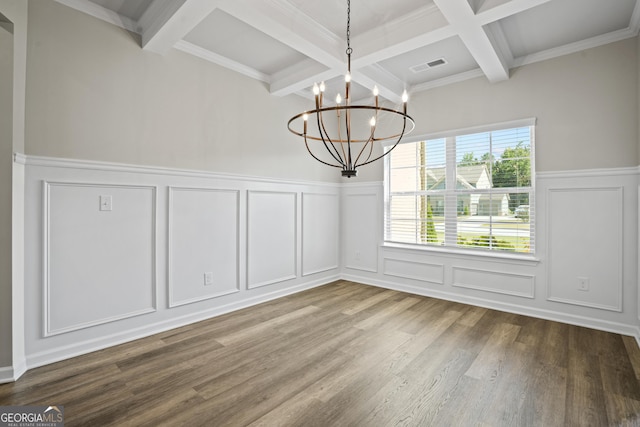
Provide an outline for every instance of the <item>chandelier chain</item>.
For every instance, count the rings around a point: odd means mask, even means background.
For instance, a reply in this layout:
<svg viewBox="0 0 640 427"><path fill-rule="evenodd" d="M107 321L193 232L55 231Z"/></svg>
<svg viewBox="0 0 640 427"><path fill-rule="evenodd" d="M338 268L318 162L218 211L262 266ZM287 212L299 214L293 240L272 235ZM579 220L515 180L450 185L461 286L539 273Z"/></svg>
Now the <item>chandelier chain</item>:
<svg viewBox="0 0 640 427"><path fill-rule="evenodd" d="M351 55L352 51L353 51L350 45L350 0L347 0L347 30L346 34L347 38L347 46L346 53L347 55Z"/></svg>

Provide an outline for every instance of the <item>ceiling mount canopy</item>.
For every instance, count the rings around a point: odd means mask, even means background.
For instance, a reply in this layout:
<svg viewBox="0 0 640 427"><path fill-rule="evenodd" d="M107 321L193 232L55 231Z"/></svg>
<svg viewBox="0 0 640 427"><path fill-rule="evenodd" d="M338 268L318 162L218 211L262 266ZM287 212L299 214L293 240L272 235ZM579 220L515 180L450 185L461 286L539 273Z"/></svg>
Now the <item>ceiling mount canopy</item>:
<svg viewBox="0 0 640 427"><path fill-rule="evenodd" d="M402 109L396 109L380 106L378 86L373 86L373 103L369 105L352 105L351 66L351 55L353 51L350 44L350 0L347 0L347 25L346 36L347 72L345 76L345 86L344 97L338 92L333 106L324 106L325 83L314 84L313 89L315 100L315 108L295 115L288 121L288 127L291 132L303 138L308 151L314 159L326 165L342 169L342 176L349 178L357 175L357 168L380 159L390 152L400 142L404 135L412 131L415 126L414 120L407 113L408 96L405 90L402 96ZM381 154L374 153L374 144L384 141L391 141L388 149ZM325 122L325 118L332 119Z"/></svg>

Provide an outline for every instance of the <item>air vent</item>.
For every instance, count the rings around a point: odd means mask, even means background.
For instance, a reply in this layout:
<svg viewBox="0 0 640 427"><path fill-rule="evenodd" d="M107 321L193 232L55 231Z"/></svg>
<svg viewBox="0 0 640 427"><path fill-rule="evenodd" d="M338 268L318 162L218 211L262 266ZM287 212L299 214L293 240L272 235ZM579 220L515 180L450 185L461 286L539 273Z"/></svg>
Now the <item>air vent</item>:
<svg viewBox="0 0 640 427"><path fill-rule="evenodd" d="M443 58L440 58L433 60L420 64L410 67L410 70L415 73L423 72L424 71L440 66L447 64L447 61Z"/></svg>

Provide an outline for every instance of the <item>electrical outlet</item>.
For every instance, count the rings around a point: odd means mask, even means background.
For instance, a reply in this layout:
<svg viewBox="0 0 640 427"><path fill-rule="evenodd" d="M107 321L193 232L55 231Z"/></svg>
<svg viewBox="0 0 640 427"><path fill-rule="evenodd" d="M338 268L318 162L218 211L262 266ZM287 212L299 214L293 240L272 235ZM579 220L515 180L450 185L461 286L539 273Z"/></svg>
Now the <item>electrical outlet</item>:
<svg viewBox="0 0 640 427"><path fill-rule="evenodd" d="M355 251L355 260L360 260L360 251Z"/></svg>
<svg viewBox="0 0 640 427"><path fill-rule="evenodd" d="M213 285L213 281L214 281L212 272L208 272L204 273L204 285L207 286Z"/></svg>
<svg viewBox="0 0 640 427"><path fill-rule="evenodd" d="M587 277L578 277L578 290L583 291L589 291L589 278Z"/></svg>
<svg viewBox="0 0 640 427"><path fill-rule="evenodd" d="M112 196L110 195L101 195L99 198L100 207L99 211L112 211L113 206L112 203Z"/></svg>

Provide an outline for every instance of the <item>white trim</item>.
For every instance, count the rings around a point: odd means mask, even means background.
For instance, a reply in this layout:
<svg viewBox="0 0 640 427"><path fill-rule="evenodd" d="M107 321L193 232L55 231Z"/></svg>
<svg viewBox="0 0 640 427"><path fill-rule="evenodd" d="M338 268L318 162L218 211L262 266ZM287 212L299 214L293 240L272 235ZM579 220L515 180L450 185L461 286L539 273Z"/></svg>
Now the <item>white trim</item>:
<svg viewBox="0 0 640 427"><path fill-rule="evenodd" d="M71 8L106 22L135 33L139 33L138 23L127 17L121 15L109 9L103 7L97 4L87 0L54 0L57 2Z"/></svg>
<svg viewBox="0 0 640 427"><path fill-rule="evenodd" d="M296 181L284 179L222 173L196 170L163 167L155 166L145 166L129 164L110 162L76 159L60 158L28 155L25 162L26 166L53 167L71 169L80 169L109 172L119 172L143 174L162 175L199 178L242 181L246 182L280 184L323 186L335 188L342 186L341 184L328 182L314 181L306 181L302 180Z"/></svg>
<svg viewBox="0 0 640 427"><path fill-rule="evenodd" d="M415 135L403 139L402 143L409 143L424 140L438 139L478 133L503 130L512 128L527 127L535 126L537 118L533 117L507 121L462 128ZM392 145L392 143L388 143L383 145L386 146Z"/></svg>
<svg viewBox="0 0 640 427"><path fill-rule="evenodd" d="M267 74L261 72L253 68L232 60L226 57L210 51L202 47L180 39L173 47L176 49L215 64L249 77L269 84L271 83L271 77Z"/></svg>
<svg viewBox="0 0 640 427"><path fill-rule="evenodd" d="M613 176L640 175L640 166L636 167L607 168L591 169L572 170L564 171L558 171L536 172L536 178L541 179L559 179L582 178Z"/></svg>
<svg viewBox="0 0 640 427"><path fill-rule="evenodd" d="M384 249L407 251L415 251L423 254L428 253L429 255L454 257L460 260L460 257L479 258L483 258L489 261L503 262L505 261L516 264L529 265L534 265L540 263L540 258L527 254L518 255L517 253L513 253L475 249L463 249L456 247L442 247L414 244L385 242L380 246Z"/></svg>
<svg viewBox="0 0 640 427"><path fill-rule="evenodd" d="M27 159L26 155L25 155L21 153L14 153L14 162L19 164L24 165L26 164L26 159Z"/></svg>
<svg viewBox="0 0 640 427"><path fill-rule="evenodd" d="M147 185L110 184L86 182L48 181L42 181L43 189L43 203L42 220L43 228L42 263L43 309L43 336L48 337L117 321L155 312L158 306L157 259L158 255L157 216L157 186ZM152 196L152 208L151 219L153 232L151 246L153 252L151 270L151 307L137 310L130 312L78 324L55 330L51 328L50 287L50 200L50 190L52 186L83 187L139 189L151 190Z"/></svg>
<svg viewBox="0 0 640 427"><path fill-rule="evenodd" d="M16 363L12 366L0 367L0 384L8 383L17 381L27 370L26 359L23 359Z"/></svg>
<svg viewBox="0 0 640 427"><path fill-rule="evenodd" d="M31 354L27 358L27 368L30 369L89 353L124 343L147 337L162 332L198 322L279 298L330 283L339 279L338 275L321 279L275 291L258 296L250 297L241 301L229 303L222 306L187 314L182 316L133 329L104 336L99 336L93 339Z"/></svg>
<svg viewBox="0 0 640 427"><path fill-rule="evenodd" d="M476 68L471 70L452 75L438 79L433 80L411 86L410 91L411 93L415 93L449 85L480 77L484 77L484 72L480 68Z"/></svg>

